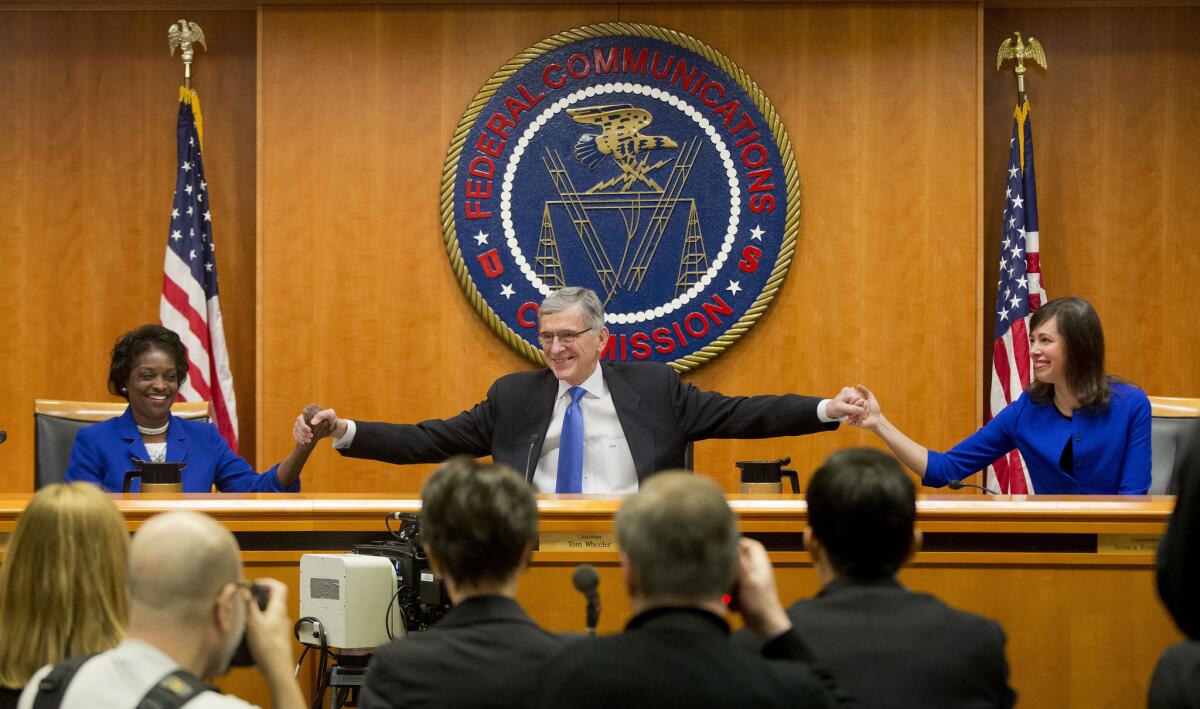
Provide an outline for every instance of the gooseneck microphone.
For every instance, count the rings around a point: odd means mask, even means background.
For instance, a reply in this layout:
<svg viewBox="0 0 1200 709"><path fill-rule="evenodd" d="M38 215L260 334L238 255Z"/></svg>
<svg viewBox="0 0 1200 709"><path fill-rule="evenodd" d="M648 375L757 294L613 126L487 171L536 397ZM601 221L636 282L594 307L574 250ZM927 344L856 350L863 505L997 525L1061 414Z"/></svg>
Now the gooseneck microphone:
<svg viewBox="0 0 1200 709"><path fill-rule="evenodd" d="M583 594L587 600L586 617L586 623L589 635L594 636L600 613L600 602L597 590L600 582L599 574L591 564L585 563L577 565L573 574L572 582L576 590Z"/></svg>
<svg viewBox="0 0 1200 709"><path fill-rule="evenodd" d="M535 472L533 466L533 455L541 436L537 434L531 434L529 441L529 448L527 454L527 459L524 473L527 481L532 485Z"/></svg>
<svg viewBox="0 0 1200 709"><path fill-rule="evenodd" d="M992 494L994 495L1001 494L991 489L977 484L964 482L961 480L950 480L947 484L950 489L956 490L968 487L978 489L983 491L987 494Z"/></svg>

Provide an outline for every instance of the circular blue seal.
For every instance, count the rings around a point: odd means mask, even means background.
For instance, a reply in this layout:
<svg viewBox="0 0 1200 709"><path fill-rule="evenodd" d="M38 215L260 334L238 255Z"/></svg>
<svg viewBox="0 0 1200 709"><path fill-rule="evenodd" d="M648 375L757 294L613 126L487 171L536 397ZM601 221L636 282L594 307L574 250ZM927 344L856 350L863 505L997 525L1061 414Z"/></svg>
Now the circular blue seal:
<svg viewBox="0 0 1200 709"><path fill-rule="evenodd" d="M622 23L585 26L554 36L519 54L491 77L468 107L453 138L443 175L442 208L444 238L454 271L475 308L504 340L534 361L544 362L537 344L537 307L545 296L564 286L584 286L597 292L605 306L609 337L604 359L664 361L682 371L697 367L724 351L761 316L779 288L791 262L799 220L799 187L789 139L769 101L742 70L709 46L677 32L653 26Z"/></svg>

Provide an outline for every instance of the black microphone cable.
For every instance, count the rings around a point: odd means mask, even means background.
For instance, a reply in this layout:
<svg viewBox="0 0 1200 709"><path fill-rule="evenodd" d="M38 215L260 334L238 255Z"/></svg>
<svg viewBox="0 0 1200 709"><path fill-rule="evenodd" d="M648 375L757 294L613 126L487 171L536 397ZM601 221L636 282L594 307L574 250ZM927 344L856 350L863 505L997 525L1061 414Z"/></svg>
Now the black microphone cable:
<svg viewBox="0 0 1200 709"><path fill-rule="evenodd" d="M978 489L983 491L987 494L998 495L999 493L985 486L966 482L959 480L950 480L947 484L948 487L953 490L958 490L967 487Z"/></svg>

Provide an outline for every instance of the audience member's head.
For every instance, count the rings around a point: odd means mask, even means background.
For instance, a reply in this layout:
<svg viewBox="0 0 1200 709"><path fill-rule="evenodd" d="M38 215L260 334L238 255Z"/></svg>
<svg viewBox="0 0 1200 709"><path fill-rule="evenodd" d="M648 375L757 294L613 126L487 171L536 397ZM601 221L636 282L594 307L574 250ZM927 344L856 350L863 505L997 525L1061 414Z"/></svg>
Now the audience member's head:
<svg viewBox="0 0 1200 709"><path fill-rule="evenodd" d="M246 619L246 596L242 587L243 575L238 545L231 533L207 515L188 511L175 511L154 516L141 526L134 535L130 548L129 581L131 603L130 634L144 638L168 638L185 634L198 641L204 659L203 676L219 675L225 671L243 635Z"/></svg>
<svg viewBox="0 0 1200 709"><path fill-rule="evenodd" d="M52 484L37 492L21 516L9 542L0 573L0 629L5 641L0 643L0 685L13 688L22 687L39 667L76 655L100 652L115 646L123 636L128 615L127 578L128 535L121 514L100 489L88 483Z"/></svg>
<svg viewBox="0 0 1200 709"><path fill-rule="evenodd" d="M837 452L830 456L814 474L809 483L806 494L809 522L809 546L815 555L823 558L836 574L863 579L878 579L893 576L913 552L919 542L919 533L915 532L915 486L894 457L874 449L854 448Z"/></svg>
<svg viewBox="0 0 1200 709"><path fill-rule="evenodd" d="M739 535L737 521L722 492L711 479L684 472L673 471L656 474L643 483L638 493L625 501L615 519L616 534L631 596L637 601L653 604L658 601L688 603L710 602L729 592L735 576Z"/></svg>
<svg viewBox="0 0 1200 709"><path fill-rule="evenodd" d="M464 455L444 462L424 483L421 494L422 504L420 516L421 540L440 575L446 578L448 588L456 603L468 596L499 592L514 581L524 567L537 540L538 511L531 488L516 472L503 464L480 464Z"/></svg>

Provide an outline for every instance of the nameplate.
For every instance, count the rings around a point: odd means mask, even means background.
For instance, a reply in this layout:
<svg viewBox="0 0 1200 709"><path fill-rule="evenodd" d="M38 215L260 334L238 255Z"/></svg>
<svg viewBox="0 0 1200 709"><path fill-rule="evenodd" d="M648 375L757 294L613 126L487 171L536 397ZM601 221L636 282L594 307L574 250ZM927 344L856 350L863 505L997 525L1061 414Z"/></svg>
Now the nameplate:
<svg viewBox="0 0 1200 709"><path fill-rule="evenodd" d="M613 532L553 531L545 531L540 533L538 551L606 552L614 552L618 549Z"/></svg>
<svg viewBox="0 0 1200 709"><path fill-rule="evenodd" d="M1160 537L1152 535L1110 534L1098 534L1097 551L1101 553L1153 553L1157 552Z"/></svg>

